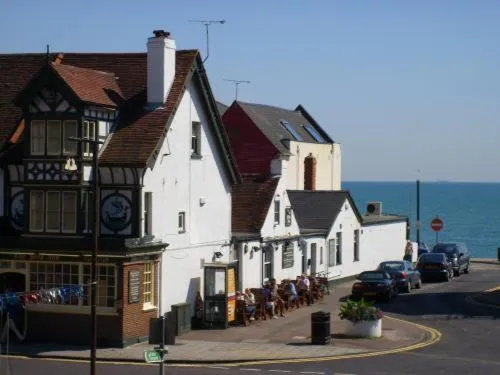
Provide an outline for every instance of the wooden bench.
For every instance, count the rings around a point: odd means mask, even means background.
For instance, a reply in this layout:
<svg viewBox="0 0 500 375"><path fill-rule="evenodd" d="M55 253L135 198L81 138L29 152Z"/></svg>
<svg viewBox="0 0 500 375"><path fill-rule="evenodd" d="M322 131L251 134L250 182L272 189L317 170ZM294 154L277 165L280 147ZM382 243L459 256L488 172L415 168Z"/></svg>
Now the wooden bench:
<svg viewBox="0 0 500 375"><path fill-rule="evenodd" d="M236 300L236 318L239 323L245 325L243 326L248 326L251 322L250 318L252 314L248 311L248 305L246 301L244 300Z"/></svg>

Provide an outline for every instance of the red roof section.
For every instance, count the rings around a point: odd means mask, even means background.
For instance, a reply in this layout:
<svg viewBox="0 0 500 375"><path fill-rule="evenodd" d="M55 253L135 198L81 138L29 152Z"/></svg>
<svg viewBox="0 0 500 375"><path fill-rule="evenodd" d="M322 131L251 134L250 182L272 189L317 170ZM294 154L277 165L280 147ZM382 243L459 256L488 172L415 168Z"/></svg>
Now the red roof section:
<svg viewBox="0 0 500 375"><path fill-rule="evenodd" d="M259 233L265 220L273 199L279 180L279 178L261 177L253 175L247 175L242 177L241 183L233 186L232 193L232 232L249 233Z"/></svg>
<svg viewBox="0 0 500 375"><path fill-rule="evenodd" d="M50 64L54 70L59 76L71 89L82 102L90 104L95 104L104 106L117 107L122 103L124 98L114 73L104 72L96 70L58 63L53 63Z"/></svg>

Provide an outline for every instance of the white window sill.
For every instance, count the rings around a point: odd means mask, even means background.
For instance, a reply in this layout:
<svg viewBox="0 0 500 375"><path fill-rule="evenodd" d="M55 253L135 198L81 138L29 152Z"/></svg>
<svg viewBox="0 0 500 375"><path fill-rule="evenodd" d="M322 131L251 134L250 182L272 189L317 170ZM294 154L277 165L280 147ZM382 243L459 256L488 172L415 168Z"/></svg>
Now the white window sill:
<svg viewBox="0 0 500 375"><path fill-rule="evenodd" d="M148 312L152 311L157 310L157 306L154 305L150 303L147 303L143 305L142 311L144 312Z"/></svg>

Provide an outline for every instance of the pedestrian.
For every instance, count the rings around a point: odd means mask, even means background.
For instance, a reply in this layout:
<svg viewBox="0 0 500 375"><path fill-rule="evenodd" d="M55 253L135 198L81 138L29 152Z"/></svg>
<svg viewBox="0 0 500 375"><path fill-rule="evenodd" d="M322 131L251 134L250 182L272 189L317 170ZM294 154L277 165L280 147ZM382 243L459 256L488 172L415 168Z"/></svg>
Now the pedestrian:
<svg viewBox="0 0 500 375"><path fill-rule="evenodd" d="M411 263L413 260L413 246L411 242L409 241L408 240L405 248L403 260L405 260Z"/></svg>

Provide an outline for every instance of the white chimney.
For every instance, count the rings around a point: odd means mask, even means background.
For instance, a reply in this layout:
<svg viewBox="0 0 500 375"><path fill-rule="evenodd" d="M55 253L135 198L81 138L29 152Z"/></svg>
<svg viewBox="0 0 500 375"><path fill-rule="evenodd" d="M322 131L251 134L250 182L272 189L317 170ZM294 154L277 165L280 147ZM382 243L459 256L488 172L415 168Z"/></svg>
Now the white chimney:
<svg viewBox="0 0 500 375"><path fill-rule="evenodd" d="M176 45L174 40L170 38L170 33L163 30L154 30L154 37L148 38L147 47L147 93L148 107L156 107L162 105L166 101L175 76Z"/></svg>

